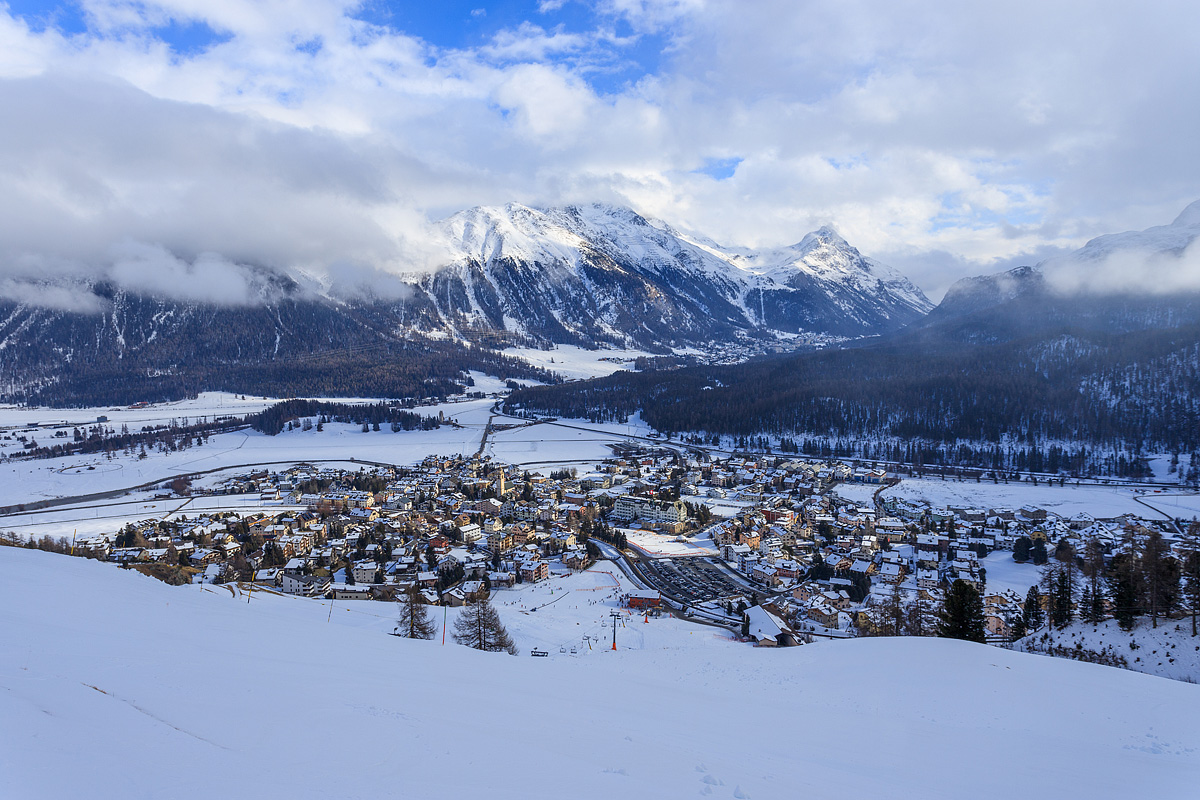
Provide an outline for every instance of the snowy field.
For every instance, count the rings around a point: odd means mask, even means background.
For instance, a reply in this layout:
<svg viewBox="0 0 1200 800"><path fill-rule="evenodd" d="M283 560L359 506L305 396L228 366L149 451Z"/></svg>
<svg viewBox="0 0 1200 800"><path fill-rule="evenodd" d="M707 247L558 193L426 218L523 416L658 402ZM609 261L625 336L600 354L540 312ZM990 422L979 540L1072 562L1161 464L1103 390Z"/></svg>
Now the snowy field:
<svg viewBox="0 0 1200 800"><path fill-rule="evenodd" d="M494 591L492 600L523 656L534 648L549 652L549 658L580 658L611 650L613 623L611 612L619 612L617 639L618 650L676 650L714 647L745 650L747 646L735 642L726 631L698 625L668 616L657 618L632 613L620 605L621 596L639 588L611 561L601 561L585 572L554 575L550 580L533 584L519 584L512 588Z"/></svg>
<svg viewBox="0 0 1200 800"><path fill-rule="evenodd" d="M1023 600L1030 587L1038 584L1042 568L1029 562L1022 564L1013 560L1011 550L998 550L990 553L979 563L987 570L986 579L986 594L1013 591Z"/></svg>
<svg viewBox="0 0 1200 800"><path fill-rule="evenodd" d="M421 414L436 417L440 412L463 427L447 425L432 431L364 432L357 425L328 423L323 431L297 429L270 436L249 430L212 436L208 444L170 453L150 451L145 459L122 455L109 460L102 455L78 455L55 459L41 459L0 465L0 506L41 499L115 490L153 481L163 481L180 474L263 464L320 463L342 462L349 465L350 459L395 464L412 464L431 454L471 454L477 450L494 401L485 399L445 403L416 409Z"/></svg>
<svg viewBox="0 0 1200 800"><path fill-rule="evenodd" d="M586 598L605 595L608 578L577 576L554 587L562 600L528 613L500 604L499 613L521 643L542 642L555 656L544 659L478 653L450 644L402 640L383 634L393 623L384 603L329 604L257 593L249 603L219 587L174 587L97 562L8 548L0 550L0 625L8 642L0 654L0 774L5 796L24 798L208 798L221 786L239 796L311 798L344 797L632 798L723 797L766 799L860 797L929 798L1191 797L1200 769L1195 721L1200 715L1200 690L1191 685L1121 670L939 639L868 639L821 643L774 652L731 643L706 629L625 620L615 653L598 646L573 658L554 647L605 633ZM551 610L571 604L579 625ZM521 602L551 600L532 591Z"/></svg>
<svg viewBox="0 0 1200 800"><path fill-rule="evenodd" d="M218 392L205 392L192 399L158 403L139 409L118 406L72 409L0 405L0 428L27 427L35 422L44 425L94 425L100 415L109 417L105 424L118 428L124 424L135 430L147 425L167 424L173 419L225 416L243 416L260 411L280 401L275 398L259 397ZM338 402L377 402L360 399L345 399Z"/></svg>
<svg viewBox="0 0 1200 800"><path fill-rule="evenodd" d="M144 460L134 456L118 456L109 461L101 455L77 455L63 458L16 462L0 465L0 506L42 499L116 490L187 473L265 464L346 462L350 459L409 465L430 453L473 453L478 447L484 426L459 428L447 426L431 431L373 432L363 433L359 426L329 423L322 432L293 430L272 437L251 430L213 436L207 445L169 453L151 452Z"/></svg>
<svg viewBox="0 0 1200 800"><path fill-rule="evenodd" d="M743 501L724 498L714 498L703 495L689 495L685 494L680 496L683 501L698 505L706 505L716 516L727 517L735 516L741 513L747 508L757 505L757 501L747 500Z"/></svg>
<svg viewBox="0 0 1200 800"><path fill-rule="evenodd" d="M633 370L633 360L641 356L651 356L651 354L636 350L589 350L573 345L557 344L551 351L531 348L510 348L503 351L504 355L518 358L536 366L555 372L567 379L583 379L609 375L620 370Z"/></svg>
<svg viewBox="0 0 1200 800"><path fill-rule="evenodd" d="M1150 490L1123 487L1083 485L1048 486L1043 483L1036 486L1022 482L1002 483L910 478L904 477L899 485L884 490L882 497L893 496L911 500L928 502L935 507L950 505L965 505L970 507L1019 509L1023 505L1039 506L1062 516L1069 517L1085 512L1100 518L1116 517L1126 513L1142 516L1154 516L1153 511L1139 502L1137 497L1152 503L1161 496ZM1200 509L1200 498L1188 498L1191 509ZM1184 501L1172 496L1171 501Z"/></svg>
<svg viewBox="0 0 1200 800"><path fill-rule="evenodd" d="M718 551L710 538L697 538L693 540L677 541L678 536L661 534L647 530L620 528L621 532L625 533L629 544L648 556L655 557L682 556L709 556L716 555Z"/></svg>
<svg viewBox="0 0 1200 800"><path fill-rule="evenodd" d="M843 483L836 484L833 491L836 495L861 507L874 508L874 493L879 489L878 485L859 483Z"/></svg>
<svg viewBox="0 0 1200 800"><path fill-rule="evenodd" d="M492 433L485 452L498 460L523 466L533 471L547 472L556 469L574 467L580 469L613 456L609 445L615 442L628 440L618 435L592 431L569 428L553 424L540 424Z"/></svg>
<svg viewBox="0 0 1200 800"><path fill-rule="evenodd" d="M402 465L418 462L428 454L472 454L478 450L494 401L489 399L474 399L417 408L418 413L435 417L440 413L461 427L446 425L433 431L362 432L360 426L331 423L322 431L297 429L270 436L251 431L215 435L206 445L170 453L150 451L145 459L120 454L110 460L101 455L82 455L0 464L0 505L13 505L36 500L118 490L187 473L275 464L348 462L352 459ZM568 465L583 469L611 455L608 444L647 434L647 427L637 419L628 424L591 424L585 421L564 420L561 424L543 424L493 433L485 451L498 459L545 472ZM212 408L212 402L178 405L177 413L199 414ZM156 422L168 421L177 412L156 411ZM497 416L498 423L520 422L512 417ZM238 413L247 413L254 408L240 408Z"/></svg>
<svg viewBox="0 0 1200 800"><path fill-rule="evenodd" d="M126 524L149 519L162 520L177 519L184 515L190 519L213 511L235 511L241 514L261 512L276 514L286 511L302 511L305 507L287 504L283 502L263 503L258 494L205 496L190 498L155 499L147 493L137 493L118 500L0 516L0 530L11 532L27 537L39 537L46 535L53 537L80 538L117 531Z"/></svg>
<svg viewBox="0 0 1200 800"><path fill-rule="evenodd" d="M1200 518L1200 494L1194 493L1179 493L1169 492L1157 493L1151 492L1142 496L1143 502L1152 506L1164 514L1177 519L1190 520Z"/></svg>

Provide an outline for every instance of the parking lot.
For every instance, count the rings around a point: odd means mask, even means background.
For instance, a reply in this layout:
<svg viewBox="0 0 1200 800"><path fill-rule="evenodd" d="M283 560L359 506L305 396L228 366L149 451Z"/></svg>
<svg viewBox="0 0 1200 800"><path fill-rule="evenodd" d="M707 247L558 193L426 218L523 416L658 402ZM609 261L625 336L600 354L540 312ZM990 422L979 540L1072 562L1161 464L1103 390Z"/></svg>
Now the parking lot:
<svg viewBox="0 0 1200 800"><path fill-rule="evenodd" d="M688 602L695 603L746 594L746 590L738 586L716 567L705 559L697 558L663 558L639 562L642 570L659 585L660 590Z"/></svg>

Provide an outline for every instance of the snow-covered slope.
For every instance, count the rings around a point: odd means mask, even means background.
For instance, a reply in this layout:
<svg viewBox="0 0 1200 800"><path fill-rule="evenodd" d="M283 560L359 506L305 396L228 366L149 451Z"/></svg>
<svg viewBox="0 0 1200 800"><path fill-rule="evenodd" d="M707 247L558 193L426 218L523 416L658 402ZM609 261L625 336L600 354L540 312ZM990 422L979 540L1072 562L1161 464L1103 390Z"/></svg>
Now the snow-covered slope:
<svg viewBox="0 0 1200 800"><path fill-rule="evenodd" d="M5 796L25 798L250 796L295 797L675 798L696 796L774 798L855 796L933 798L1189 796L1200 773L1195 721L1200 711L1200 689L1191 685L1103 667L942 640L864 640L818 644L773 652L711 641L702 647L595 653L584 659L508 657L386 636L385 605L362 603L336 609L329 624L327 604L258 594L249 604L213 588L172 587L102 564L25 550L0 549L0 785Z"/></svg>
<svg viewBox="0 0 1200 800"><path fill-rule="evenodd" d="M1099 236L1087 242L1082 248L1063 259L1053 259L1043 262L1043 267L1050 268L1064 260L1083 261L1097 261L1122 251L1136 251L1160 253L1180 253L1200 235L1200 201L1195 201L1184 209L1171 224L1153 227L1140 231L1131 231Z"/></svg>
<svg viewBox="0 0 1200 800"><path fill-rule="evenodd" d="M1156 628L1148 618L1138 618L1132 631L1122 631L1115 620L1107 620L1095 625L1079 620L1059 630L1046 628L1030 634L1019 641L1016 646L1021 650L1120 666L1138 672L1195 683L1200 679L1200 638L1191 637L1190 619L1160 619Z"/></svg>

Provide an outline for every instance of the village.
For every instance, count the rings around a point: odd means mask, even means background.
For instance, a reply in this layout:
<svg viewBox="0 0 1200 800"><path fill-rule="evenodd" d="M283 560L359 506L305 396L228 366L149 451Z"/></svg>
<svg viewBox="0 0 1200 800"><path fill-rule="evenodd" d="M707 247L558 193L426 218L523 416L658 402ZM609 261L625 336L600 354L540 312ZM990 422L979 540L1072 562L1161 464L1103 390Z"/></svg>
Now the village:
<svg viewBox="0 0 1200 800"><path fill-rule="evenodd" d="M412 467L331 468L302 463L280 471L255 470L202 489L174 483L174 492L257 498L258 511L227 510L149 519L74 542L76 549L174 583L237 584L245 589L343 601L394 601L415 590L426 605L460 606L505 590L588 569L600 558L615 561L633 588L618 601L638 614L671 614L722 628L758 645L775 646L886 632L886 619L900 603L912 624L936 627L936 614L950 585L960 579L981 592L989 642L1010 642L1022 616L1025 588L1035 584L1048 552L1083 553L1091 541L1109 558L1128 545L1131 533L1160 533L1181 560L1187 544L1170 522L1123 514L1110 518L1080 513L1067 518L1033 505L1011 508L932 505L886 494L904 479L883 469L777 456L738 455L720 458L701 451L625 443L586 474L572 468L535 474L484 456L428 456ZM998 578L1022 568L1015 582Z"/></svg>

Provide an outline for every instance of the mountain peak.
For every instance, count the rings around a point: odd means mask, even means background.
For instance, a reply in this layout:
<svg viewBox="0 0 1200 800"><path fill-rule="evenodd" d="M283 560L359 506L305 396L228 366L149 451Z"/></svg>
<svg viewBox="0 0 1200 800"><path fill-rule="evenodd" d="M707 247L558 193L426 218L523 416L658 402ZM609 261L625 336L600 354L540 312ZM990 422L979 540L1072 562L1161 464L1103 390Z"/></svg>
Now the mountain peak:
<svg viewBox="0 0 1200 800"><path fill-rule="evenodd" d="M815 249L822 246L827 246L837 249L857 252L831 225L824 225L816 230L809 233L797 244L791 248L800 251Z"/></svg>
<svg viewBox="0 0 1200 800"><path fill-rule="evenodd" d="M1200 227L1200 199L1188 205L1170 225L1175 228L1188 227Z"/></svg>

